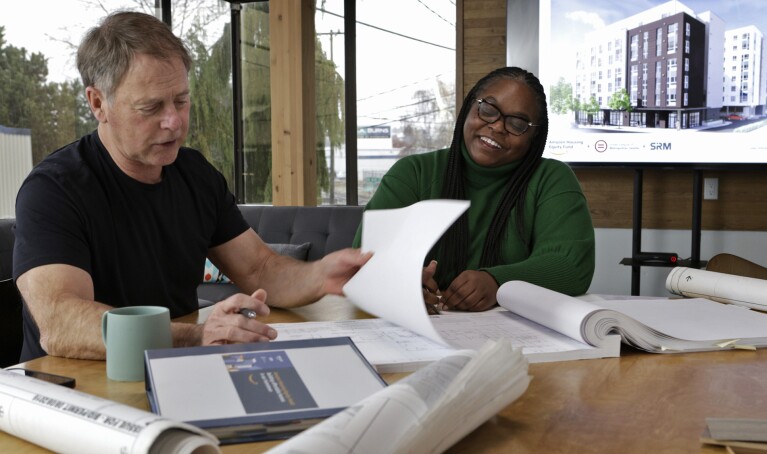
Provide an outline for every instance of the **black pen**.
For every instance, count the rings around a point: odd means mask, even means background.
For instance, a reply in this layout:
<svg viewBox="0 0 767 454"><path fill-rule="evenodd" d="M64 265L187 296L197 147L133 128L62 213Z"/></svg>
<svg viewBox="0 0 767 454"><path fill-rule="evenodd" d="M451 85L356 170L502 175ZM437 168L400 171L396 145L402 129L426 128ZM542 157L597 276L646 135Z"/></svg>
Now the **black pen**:
<svg viewBox="0 0 767 454"><path fill-rule="evenodd" d="M246 308L242 308L237 312L242 315L250 319L254 319L258 316L255 310Z"/></svg>
<svg viewBox="0 0 767 454"><path fill-rule="evenodd" d="M425 297L424 300L426 307L428 315L440 315L439 307L441 300L442 296L433 292L427 287L424 285L422 285L422 290L426 293L435 295L438 299L438 304L431 304L427 302Z"/></svg>

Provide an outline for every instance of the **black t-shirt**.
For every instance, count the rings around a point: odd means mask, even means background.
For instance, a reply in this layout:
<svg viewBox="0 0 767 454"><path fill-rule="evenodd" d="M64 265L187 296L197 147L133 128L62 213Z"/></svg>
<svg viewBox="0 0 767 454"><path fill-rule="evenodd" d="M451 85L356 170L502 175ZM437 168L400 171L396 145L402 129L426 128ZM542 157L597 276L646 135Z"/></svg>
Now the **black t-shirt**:
<svg viewBox="0 0 767 454"><path fill-rule="evenodd" d="M164 167L160 184L145 184L132 179L119 169L100 141L96 131L49 155L27 177L17 196L13 274L15 279L32 268L48 264L67 264L83 269L91 275L94 284L95 300L116 307L143 305L168 306L172 318L190 313L198 308L196 289L201 280L208 249L231 240L249 228L241 214L223 176L197 150L182 148L173 164ZM21 360L25 361L45 354L39 343L39 330L24 307L24 345Z"/></svg>

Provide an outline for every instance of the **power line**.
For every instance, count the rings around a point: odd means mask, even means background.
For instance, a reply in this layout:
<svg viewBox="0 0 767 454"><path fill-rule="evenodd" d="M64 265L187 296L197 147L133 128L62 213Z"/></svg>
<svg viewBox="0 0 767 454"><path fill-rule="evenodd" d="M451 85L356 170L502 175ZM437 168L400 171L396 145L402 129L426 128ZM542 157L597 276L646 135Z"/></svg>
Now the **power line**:
<svg viewBox="0 0 767 454"><path fill-rule="evenodd" d="M417 106L423 104L430 103L436 101L437 97L431 97L431 98L420 100L409 104L391 107L392 108L388 108L367 114L358 114L358 116L373 118L375 118L375 115L379 115L386 112L395 111L400 109L404 109ZM448 95L455 94L453 93L448 93Z"/></svg>
<svg viewBox="0 0 767 454"><path fill-rule="evenodd" d="M455 27L455 24L444 18L438 13L432 9L421 0L416 0L429 11L436 16L448 24L454 27Z"/></svg>
<svg viewBox="0 0 767 454"><path fill-rule="evenodd" d="M420 117L424 117L425 116L434 114L443 111L438 109L433 111L419 113L407 116L401 117L397 119L385 119L388 120L383 122L375 125L370 126L381 126L393 123L402 122ZM451 122L438 122L441 124L453 124L452 120ZM454 108L454 106L449 106L450 109Z"/></svg>
<svg viewBox="0 0 767 454"><path fill-rule="evenodd" d="M439 44L433 43L396 32L376 26L362 22L357 20L355 23L362 25L387 33L429 45L441 48L452 51L456 49L449 47ZM345 16L319 8L317 10L343 19Z"/></svg>
<svg viewBox="0 0 767 454"><path fill-rule="evenodd" d="M358 98L358 102L362 101L366 101L374 98L380 96L391 93L395 91L403 89L434 79L438 79L443 74L438 74L433 76L429 76L419 81L415 81L401 86L392 88L378 93L376 93L364 98Z"/></svg>

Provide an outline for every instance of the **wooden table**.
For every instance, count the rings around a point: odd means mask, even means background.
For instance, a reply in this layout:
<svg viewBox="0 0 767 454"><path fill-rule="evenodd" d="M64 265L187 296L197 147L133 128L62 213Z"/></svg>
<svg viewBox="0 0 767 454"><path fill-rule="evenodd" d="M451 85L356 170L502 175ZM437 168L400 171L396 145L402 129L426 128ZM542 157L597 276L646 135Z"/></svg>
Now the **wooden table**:
<svg viewBox="0 0 767 454"><path fill-rule="evenodd" d="M664 355L644 353L624 348L623 357L615 358L531 364L529 369L533 379L525 394L451 448L449 453L546 453L550 452L595 453L724 453L725 449L701 444L699 438L708 416L722 417L767 418L767 349L755 351L731 351ZM142 382L116 382L105 378L105 362L44 357L26 363L24 367L75 377L78 390L149 410ZM314 320L332 320L370 317L339 298L328 298L309 306L292 311L274 310L267 320L272 323ZM45 450L0 431L0 453L37 453ZM280 443L278 441L223 446L224 453L262 452ZM386 380L393 383L405 374L384 374ZM183 321L196 321L196 315Z"/></svg>

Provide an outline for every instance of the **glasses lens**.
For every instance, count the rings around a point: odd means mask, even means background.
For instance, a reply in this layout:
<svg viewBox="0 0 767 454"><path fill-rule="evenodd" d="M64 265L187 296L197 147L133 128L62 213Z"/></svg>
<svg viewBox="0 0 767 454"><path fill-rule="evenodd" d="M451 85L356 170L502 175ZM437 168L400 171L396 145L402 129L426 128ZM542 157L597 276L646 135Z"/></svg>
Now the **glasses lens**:
<svg viewBox="0 0 767 454"><path fill-rule="evenodd" d="M478 101L478 114L481 119L486 122L491 123L497 121L501 114L499 110L492 105L482 100Z"/></svg>
<svg viewBox="0 0 767 454"><path fill-rule="evenodd" d="M507 116L505 119L505 127L510 133L518 135L523 133L527 130L529 122L521 118L512 116Z"/></svg>

